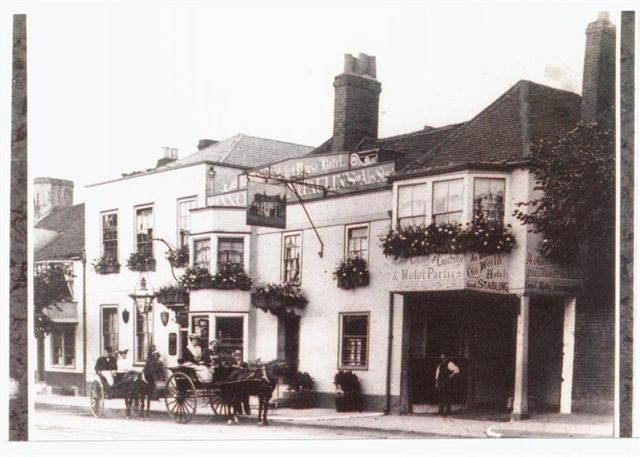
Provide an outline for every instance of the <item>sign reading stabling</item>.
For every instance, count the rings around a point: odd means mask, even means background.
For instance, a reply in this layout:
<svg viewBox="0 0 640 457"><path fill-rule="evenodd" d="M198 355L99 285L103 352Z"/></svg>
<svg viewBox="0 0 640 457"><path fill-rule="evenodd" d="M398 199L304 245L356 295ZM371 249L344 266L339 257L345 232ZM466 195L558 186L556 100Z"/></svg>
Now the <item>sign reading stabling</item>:
<svg viewBox="0 0 640 457"><path fill-rule="evenodd" d="M286 213L287 191L285 186L281 184L274 184L249 181L247 188L247 225L252 225L286 229Z"/></svg>

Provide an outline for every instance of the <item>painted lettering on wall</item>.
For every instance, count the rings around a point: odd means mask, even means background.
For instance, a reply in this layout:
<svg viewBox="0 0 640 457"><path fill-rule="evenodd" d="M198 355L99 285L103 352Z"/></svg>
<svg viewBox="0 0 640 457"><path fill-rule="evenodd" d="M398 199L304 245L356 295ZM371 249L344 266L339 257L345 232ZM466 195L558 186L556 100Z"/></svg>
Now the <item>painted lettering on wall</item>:
<svg viewBox="0 0 640 457"><path fill-rule="evenodd" d="M573 292L583 287L583 273L581 269L577 267L564 266L556 264L552 262L539 253L534 251L528 251L525 264L526 268L526 288L531 291L556 292Z"/></svg>
<svg viewBox="0 0 640 457"><path fill-rule="evenodd" d="M214 195L207 198L207 206L239 207L246 207L246 203L247 197L246 190L238 190L240 191L231 192L220 194Z"/></svg>
<svg viewBox="0 0 640 457"><path fill-rule="evenodd" d="M467 265L466 271L467 275L466 287L470 289L483 290L500 293L509 293L508 280L508 258L506 254L490 254L492 255L473 253L466 255Z"/></svg>
<svg viewBox="0 0 640 457"><path fill-rule="evenodd" d="M255 171L255 173L266 174L270 171L288 179L293 177L302 178L305 176L329 173L340 170L344 170L349 167L348 156L347 152L339 154L334 154L326 156L308 157L297 159L293 159L271 165L270 167L262 168Z"/></svg>

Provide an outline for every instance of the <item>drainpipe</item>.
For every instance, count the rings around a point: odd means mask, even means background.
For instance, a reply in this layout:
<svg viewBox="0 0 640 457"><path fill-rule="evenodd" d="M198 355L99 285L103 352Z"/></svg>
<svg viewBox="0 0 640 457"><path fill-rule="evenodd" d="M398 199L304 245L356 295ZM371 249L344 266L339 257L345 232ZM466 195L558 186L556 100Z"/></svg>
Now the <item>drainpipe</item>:
<svg viewBox="0 0 640 457"><path fill-rule="evenodd" d="M87 328L86 315L86 253L83 247L82 254L83 275L82 282L83 286L82 299L82 322L83 344L83 373L82 388L83 396L86 396L86 388L87 380L86 382L87 372L87 344L86 332Z"/></svg>
<svg viewBox="0 0 640 457"><path fill-rule="evenodd" d="M392 351L393 329L394 301L394 293L389 293L389 309L388 332L388 341L387 360L386 383L386 414L390 414L391 410L391 365Z"/></svg>

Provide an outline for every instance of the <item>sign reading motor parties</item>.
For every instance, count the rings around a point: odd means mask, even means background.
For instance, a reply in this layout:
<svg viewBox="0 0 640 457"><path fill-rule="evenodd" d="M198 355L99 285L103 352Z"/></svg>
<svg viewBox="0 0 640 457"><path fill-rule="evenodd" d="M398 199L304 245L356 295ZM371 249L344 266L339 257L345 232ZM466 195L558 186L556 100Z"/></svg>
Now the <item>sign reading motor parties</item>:
<svg viewBox="0 0 640 457"><path fill-rule="evenodd" d="M583 272L577 267L562 266L551 262L537 251L528 250L526 260L526 288L527 292L545 293L574 293L584 286Z"/></svg>
<svg viewBox="0 0 640 457"><path fill-rule="evenodd" d="M444 290L454 290L464 288L465 278L465 260L463 254L435 254L427 256L395 260L390 270L390 289L394 291L429 290L437 291Z"/></svg>
<svg viewBox="0 0 640 457"><path fill-rule="evenodd" d="M427 256L395 260L390 271L390 290L395 291L422 291L473 290L490 293L509 294L508 279L508 255L504 254L488 255L480 255L476 253L466 254L435 254Z"/></svg>

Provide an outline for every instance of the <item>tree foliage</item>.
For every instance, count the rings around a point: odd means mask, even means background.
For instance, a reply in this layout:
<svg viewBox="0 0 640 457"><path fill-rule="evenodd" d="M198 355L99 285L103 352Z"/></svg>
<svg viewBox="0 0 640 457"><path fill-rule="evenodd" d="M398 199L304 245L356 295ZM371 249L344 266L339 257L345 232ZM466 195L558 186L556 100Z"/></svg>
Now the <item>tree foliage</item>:
<svg viewBox="0 0 640 457"><path fill-rule="evenodd" d="M48 334L51 331L53 323L49 316L46 314L45 310L50 309L59 309L58 303L65 302L72 300L72 296L67 283L67 276L72 274L71 270L66 264L48 264L37 266L34 276L34 332L37 337L41 337Z"/></svg>
<svg viewBox="0 0 640 457"><path fill-rule="evenodd" d="M518 203L519 209L515 210L514 216L530 227L530 231L541 234L543 240L540 246L540 252L552 260L565 263L577 261L580 252L597 247L613 252L612 242L615 231L615 157L614 136L611 130L595 124L580 123L558 141L543 141L533 147L531 167L536 183L534 190L544 192L540 197L531 201Z"/></svg>

